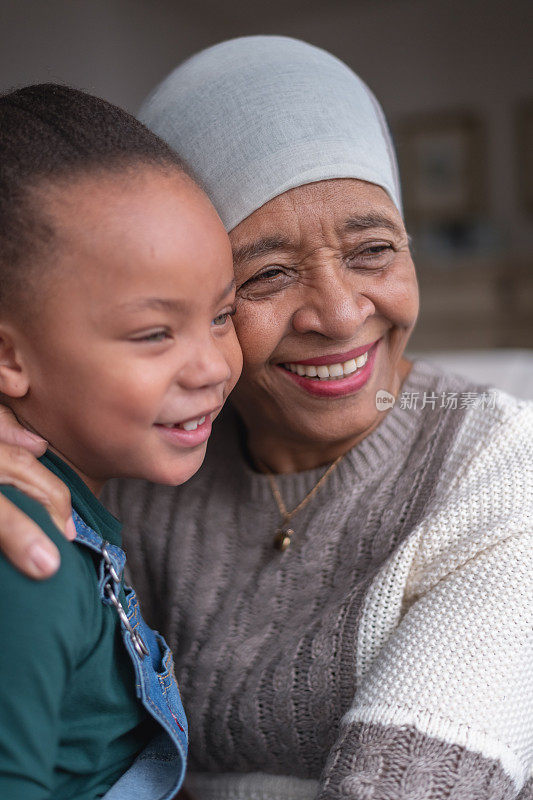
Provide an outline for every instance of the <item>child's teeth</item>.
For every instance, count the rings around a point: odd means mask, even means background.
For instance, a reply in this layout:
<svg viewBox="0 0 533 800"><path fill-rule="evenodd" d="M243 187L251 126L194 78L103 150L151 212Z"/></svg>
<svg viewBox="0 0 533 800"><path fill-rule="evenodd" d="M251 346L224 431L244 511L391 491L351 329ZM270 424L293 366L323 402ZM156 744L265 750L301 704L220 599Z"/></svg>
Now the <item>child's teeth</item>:
<svg viewBox="0 0 533 800"><path fill-rule="evenodd" d="M190 421L183 423L161 423L162 427L170 429L180 428L189 431L195 430L205 422L206 418L205 415L195 420Z"/></svg>
<svg viewBox="0 0 533 800"><path fill-rule="evenodd" d="M191 431L196 430L198 426L202 425L205 421L206 417L204 416L199 419L183 423L183 429L187 431Z"/></svg>
<svg viewBox="0 0 533 800"><path fill-rule="evenodd" d="M314 365L307 366L297 363L288 363L284 365L288 370L301 376L311 377L323 380L339 379L352 374L366 364L368 357L368 351L357 358L350 359L345 362L327 365L314 366Z"/></svg>

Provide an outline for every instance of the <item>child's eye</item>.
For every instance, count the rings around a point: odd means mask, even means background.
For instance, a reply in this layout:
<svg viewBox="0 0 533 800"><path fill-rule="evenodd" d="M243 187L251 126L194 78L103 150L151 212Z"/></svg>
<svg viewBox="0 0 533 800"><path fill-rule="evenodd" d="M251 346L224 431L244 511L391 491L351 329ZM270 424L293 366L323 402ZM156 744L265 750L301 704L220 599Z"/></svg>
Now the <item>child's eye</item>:
<svg viewBox="0 0 533 800"><path fill-rule="evenodd" d="M219 327L224 326L235 313L235 307L230 308L232 309L227 310L216 316L213 320L213 325Z"/></svg>
<svg viewBox="0 0 533 800"><path fill-rule="evenodd" d="M140 342L159 342L169 337L169 332L164 329L156 329L158 330L151 331L134 338L133 341Z"/></svg>

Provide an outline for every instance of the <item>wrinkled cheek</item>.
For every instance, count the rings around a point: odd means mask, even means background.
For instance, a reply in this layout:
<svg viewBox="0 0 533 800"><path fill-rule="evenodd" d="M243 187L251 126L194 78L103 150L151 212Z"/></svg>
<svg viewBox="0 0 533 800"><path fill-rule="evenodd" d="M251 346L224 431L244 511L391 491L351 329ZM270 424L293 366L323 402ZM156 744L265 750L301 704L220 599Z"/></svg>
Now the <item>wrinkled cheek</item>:
<svg viewBox="0 0 533 800"><path fill-rule="evenodd" d="M242 349L243 361L243 372L256 370L267 362L283 334L283 324L280 324L279 312L274 303L241 301L234 320L237 336Z"/></svg>
<svg viewBox="0 0 533 800"><path fill-rule="evenodd" d="M238 401L240 398L252 399L261 394L263 389L261 380L257 370L245 363L239 380L237 383L232 395L232 398Z"/></svg>
<svg viewBox="0 0 533 800"><path fill-rule="evenodd" d="M278 406L280 389L275 379L275 375L271 373L276 368L245 364L241 377L232 395L235 404L242 413L249 412L255 407L268 408L272 405Z"/></svg>
<svg viewBox="0 0 533 800"><path fill-rule="evenodd" d="M405 291L406 296L405 301L406 306L410 306L411 312L411 318L414 325L418 316L420 303L419 288L415 270L413 265L412 273L407 283Z"/></svg>
<svg viewBox="0 0 533 800"><path fill-rule="evenodd" d="M241 343L242 349L242 369L239 384L250 381L253 382L257 380L261 373L265 368L265 355L260 346L258 346L258 342L251 338L247 338Z"/></svg>
<svg viewBox="0 0 533 800"><path fill-rule="evenodd" d="M418 316L419 306L419 295L417 282L413 271L412 275L407 275L400 279L396 279L389 287L386 300L388 308L387 315L391 322L398 327L408 331L412 330Z"/></svg>
<svg viewBox="0 0 533 800"><path fill-rule="evenodd" d="M404 307L406 311L406 326L410 331L413 329L418 317L419 311L419 297L418 286L416 285L406 295L404 303Z"/></svg>
<svg viewBox="0 0 533 800"><path fill-rule="evenodd" d="M419 296L419 289L414 264L411 264L411 268L408 272L404 280L400 285L400 293L403 289L403 295L401 301L401 306L404 310L406 323L406 327L413 328L418 316L420 299Z"/></svg>
<svg viewBox="0 0 533 800"><path fill-rule="evenodd" d="M231 347L229 353L226 354L226 360L230 368L231 374L231 378L227 386L225 387L224 396L225 398L232 391L241 375L243 367L243 355L242 350L236 335L234 335L234 341L231 342Z"/></svg>

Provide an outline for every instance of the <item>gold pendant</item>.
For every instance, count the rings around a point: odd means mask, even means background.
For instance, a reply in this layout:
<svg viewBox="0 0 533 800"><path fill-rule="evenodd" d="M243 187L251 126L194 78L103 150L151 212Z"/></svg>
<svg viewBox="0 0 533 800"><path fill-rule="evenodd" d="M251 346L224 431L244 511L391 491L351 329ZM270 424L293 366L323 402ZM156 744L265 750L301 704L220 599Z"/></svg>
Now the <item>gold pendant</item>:
<svg viewBox="0 0 533 800"><path fill-rule="evenodd" d="M279 551L283 552L288 549L291 543L291 538L294 534L294 530L287 527L283 527L278 530L274 541L274 545Z"/></svg>

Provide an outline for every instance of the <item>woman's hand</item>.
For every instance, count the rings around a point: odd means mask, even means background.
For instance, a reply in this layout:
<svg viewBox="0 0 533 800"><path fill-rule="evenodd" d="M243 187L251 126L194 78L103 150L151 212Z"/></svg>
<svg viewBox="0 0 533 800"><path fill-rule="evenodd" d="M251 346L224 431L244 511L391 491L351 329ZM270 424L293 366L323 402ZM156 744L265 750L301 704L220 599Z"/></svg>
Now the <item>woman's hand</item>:
<svg viewBox="0 0 533 800"><path fill-rule="evenodd" d="M68 539L73 539L76 532L71 514L70 495L66 486L37 460L37 456L42 455L46 449L46 441L21 427L10 410L0 406L0 483L13 485L41 503L47 510L55 523ZM59 568L60 559L57 549L39 527L6 498L0 494L0 550L20 570L32 578L45 578L50 576Z"/></svg>

